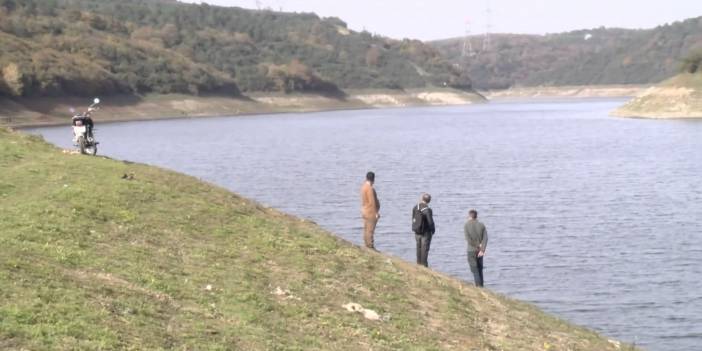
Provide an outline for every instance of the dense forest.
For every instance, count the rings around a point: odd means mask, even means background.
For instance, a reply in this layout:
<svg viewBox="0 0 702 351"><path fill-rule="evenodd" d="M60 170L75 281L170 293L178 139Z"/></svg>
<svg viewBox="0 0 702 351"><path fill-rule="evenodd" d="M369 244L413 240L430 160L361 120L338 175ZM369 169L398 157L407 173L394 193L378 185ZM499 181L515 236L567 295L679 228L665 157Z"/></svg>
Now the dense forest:
<svg viewBox="0 0 702 351"><path fill-rule="evenodd" d="M491 44L488 51L476 50L471 54L462 56L464 39L460 38L439 41L431 43L455 63L464 67L477 89L497 89L515 86L617 84L642 84L659 82L693 66L687 62L702 46L702 16L645 30L608 29L604 28L574 31L566 33L543 35L492 35ZM476 48L482 47L482 37L471 37L472 46Z"/></svg>
<svg viewBox="0 0 702 351"><path fill-rule="evenodd" d="M470 89L471 83L466 74L442 57L435 48L414 40L393 40L368 33L349 30L344 22L336 18L320 18L313 14L299 14L229 8L164 0L0 0L0 97L166 93L239 95L244 91L282 92L307 91L337 94L344 89L367 88L389 88L394 89L442 86Z"/></svg>

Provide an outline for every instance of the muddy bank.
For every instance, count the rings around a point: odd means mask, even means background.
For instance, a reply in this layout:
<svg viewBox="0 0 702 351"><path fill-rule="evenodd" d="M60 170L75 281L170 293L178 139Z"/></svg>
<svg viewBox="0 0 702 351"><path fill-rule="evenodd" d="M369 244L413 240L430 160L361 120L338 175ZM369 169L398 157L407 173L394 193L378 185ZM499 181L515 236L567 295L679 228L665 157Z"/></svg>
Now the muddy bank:
<svg viewBox="0 0 702 351"><path fill-rule="evenodd" d="M495 90L482 92L487 98L492 100L505 99L545 98L576 98L599 97L631 97L636 96L650 86L646 85L594 85L592 86L550 86L528 87L518 87L502 90Z"/></svg>
<svg viewBox="0 0 702 351"><path fill-rule="evenodd" d="M485 98L479 94L451 89L423 90L398 91L386 90L366 90L350 91L346 97L342 98L310 94L254 94L244 98L236 98L217 96L161 95L151 95L143 97L104 97L101 111L95 117L97 122L106 122L214 116L233 116L269 113L308 112L335 110L439 105L459 105L485 102ZM90 98L44 98L9 100L0 98L0 126L20 127L64 124L71 120L71 107L82 109L90 102Z"/></svg>
<svg viewBox="0 0 702 351"><path fill-rule="evenodd" d="M667 81L658 86L649 88L623 106L611 113L612 116L627 117L652 118L702 118L702 74L682 74Z"/></svg>

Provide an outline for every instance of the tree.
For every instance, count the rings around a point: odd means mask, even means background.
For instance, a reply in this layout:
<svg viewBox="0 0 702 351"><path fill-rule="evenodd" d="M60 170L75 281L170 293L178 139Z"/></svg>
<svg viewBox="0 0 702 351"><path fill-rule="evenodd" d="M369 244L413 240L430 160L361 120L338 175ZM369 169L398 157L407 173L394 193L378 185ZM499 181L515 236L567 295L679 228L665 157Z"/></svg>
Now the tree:
<svg viewBox="0 0 702 351"><path fill-rule="evenodd" d="M81 20L82 18L82 12L76 9L72 9L67 12L67 17L68 21L73 22L77 22Z"/></svg>
<svg viewBox="0 0 702 351"><path fill-rule="evenodd" d="M39 2L38 7L38 14L44 16L55 16L57 7L58 7L57 0L44 0Z"/></svg>
<svg viewBox="0 0 702 351"><path fill-rule="evenodd" d="M37 4L32 0L24 0L23 7L23 11L26 15L31 16L36 16L37 14Z"/></svg>
<svg viewBox="0 0 702 351"><path fill-rule="evenodd" d="M10 95L18 97L23 95L25 91L25 85L23 79L23 75L19 66L15 63L11 63L2 69L2 77Z"/></svg>
<svg viewBox="0 0 702 351"><path fill-rule="evenodd" d="M91 27L97 30L103 31L108 28L107 27L107 23L103 17L99 15L92 15L89 20L89 23Z"/></svg>
<svg viewBox="0 0 702 351"><path fill-rule="evenodd" d="M181 36L179 31L177 27L173 24L168 23L162 28L160 32L162 40L166 47L172 47L180 44L181 40Z"/></svg>
<svg viewBox="0 0 702 351"><path fill-rule="evenodd" d="M380 62L381 54L380 49L374 46L369 49L366 53L365 59L366 65L371 66L378 66Z"/></svg>
<svg viewBox="0 0 702 351"><path fill-rule="evenodd" d="M0 8L3 8L9 13L13 12L16 9L17 5L15 1L16 0L0 0Z"/></svg>
<svg viewBox="0 0 702 351"><path fill-rule="evenodd" d="M683 72L689 73L693 74L698 72L702 72L702 49L689 55L683 59L681 70Z"/></svg>

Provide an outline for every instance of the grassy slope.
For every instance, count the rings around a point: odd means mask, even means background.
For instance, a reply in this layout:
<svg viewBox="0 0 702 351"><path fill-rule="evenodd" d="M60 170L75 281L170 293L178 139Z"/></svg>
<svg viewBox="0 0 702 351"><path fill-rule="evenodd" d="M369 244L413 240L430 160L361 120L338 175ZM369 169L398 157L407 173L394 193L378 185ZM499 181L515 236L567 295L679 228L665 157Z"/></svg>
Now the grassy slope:
<svg viewBox="0 0 702 351"><path fill-rule="evenodd" d="M148 166L93 157L65 154L37 138L0 129L0 324L0 349L62 350L85 349L242 349L292 350L323 349L425 350L440 349L471 350L607 350L616 348L600 336L547 315L529 305L465 285L453 279L400 260L353 246L308 223L262 207L227 191L186 176ZM344 310L340 306L353 300L390 318L376 323ZM278 287L289 290L294 298L281 297L271 293ZM133 174L133 180L122 179L123 174Z"/></svg>
<svg viewBox="0 0 702 351"><path fill-rule="evenodd" d="M670 118L702 118L702 73L688 74L690 73L683 73L665 81L657 86L648 90L613 112L613 115L627 117Z"/></svg>

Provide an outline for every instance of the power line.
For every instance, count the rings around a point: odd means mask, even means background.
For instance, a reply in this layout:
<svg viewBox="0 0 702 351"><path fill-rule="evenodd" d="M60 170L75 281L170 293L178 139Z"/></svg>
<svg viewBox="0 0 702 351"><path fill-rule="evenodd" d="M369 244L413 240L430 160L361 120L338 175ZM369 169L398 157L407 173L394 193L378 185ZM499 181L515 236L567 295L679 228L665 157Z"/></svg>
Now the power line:
<svg viewBox="0 0 702 351"><path fill-rule="evenodd" d="M469 20L467 20L465 24L465 34L461 56L464 58L468 56L473 56L474 54L473 48L472 45L470 38L471 32L471 24Z"/></svg>
<svg viewBox="0 0 702 351"><path fill-rule="evenodd" d="M486 29L483 41L483 46L482 51L489 51L491 46L491 42L492 20L492 11L491 7L490 0L485 0L486 6Z"/></svg>

